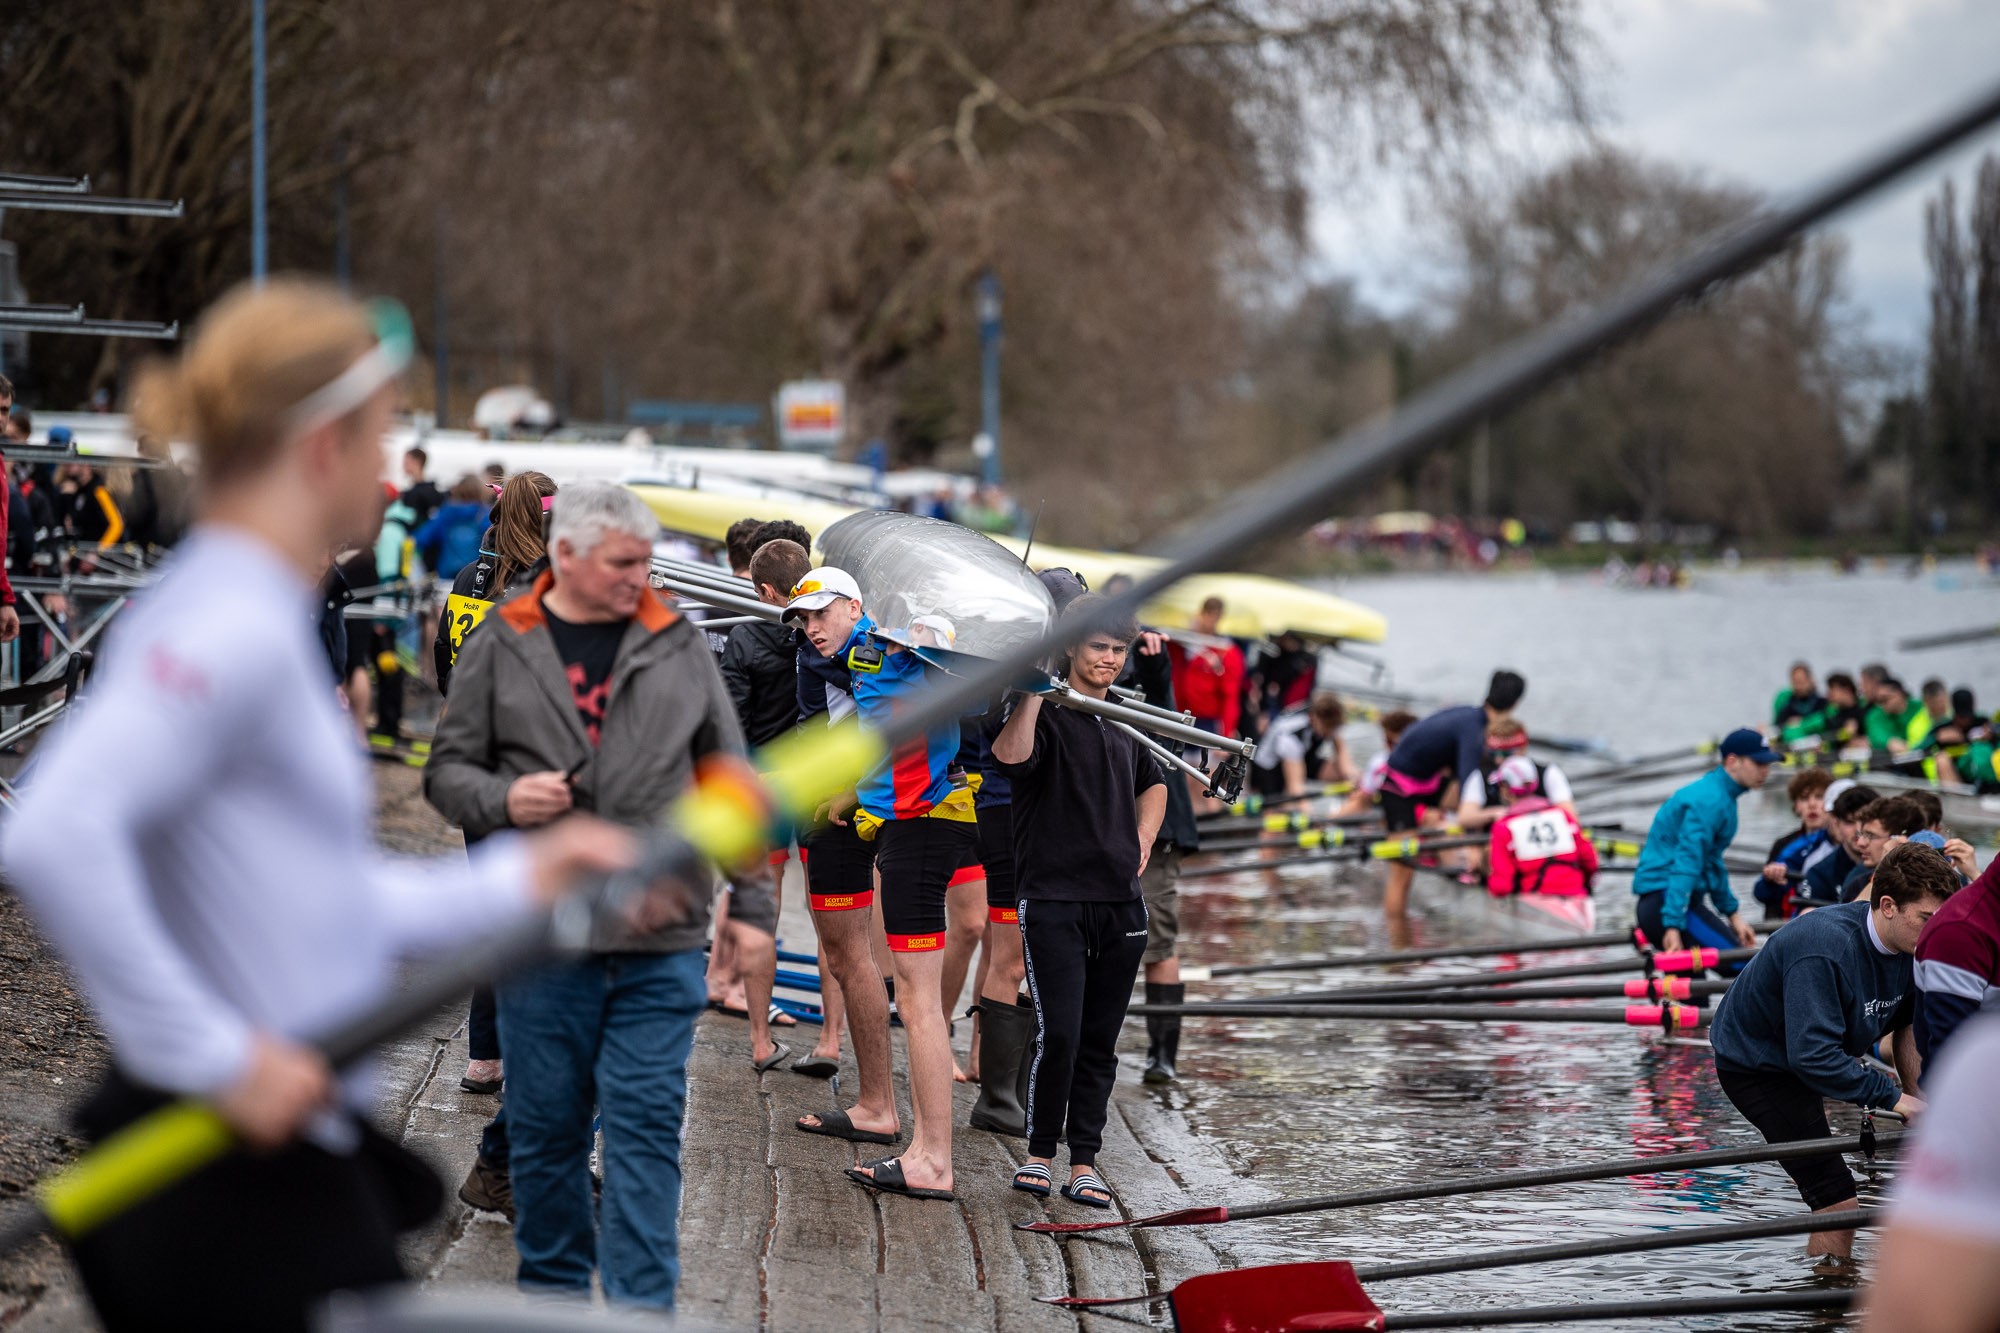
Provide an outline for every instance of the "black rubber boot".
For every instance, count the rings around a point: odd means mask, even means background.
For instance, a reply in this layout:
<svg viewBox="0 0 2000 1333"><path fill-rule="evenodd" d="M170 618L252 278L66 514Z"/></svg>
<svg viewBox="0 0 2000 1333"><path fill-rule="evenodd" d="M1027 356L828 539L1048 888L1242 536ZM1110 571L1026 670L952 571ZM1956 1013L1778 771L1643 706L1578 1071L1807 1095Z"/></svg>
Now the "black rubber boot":
<svg viewBox="0 0 2000 1333"><path fill-rule="evenodd" d="M1146 1065L1142 1078L1146 1084L1167 1084L1177 1081L1176 1065L1182 1018L1179 1014L1147 1015L1149 1045ZM1185 985L1147 982L1145 986L1145 1001L1148 1005L1181 1004L1185 999Z"/></svg>
<svg viewBox="0 0 2000 1333"><path fill-rule="evenodd" d="M1022 1077L1027 1049L1033 1038L1033 1012L1013 1004L980 998L981 1070L980 1092L968 1119L972 1128L1020 1137L1026 1133L1025 1112L1021 1097Z"/></svg>

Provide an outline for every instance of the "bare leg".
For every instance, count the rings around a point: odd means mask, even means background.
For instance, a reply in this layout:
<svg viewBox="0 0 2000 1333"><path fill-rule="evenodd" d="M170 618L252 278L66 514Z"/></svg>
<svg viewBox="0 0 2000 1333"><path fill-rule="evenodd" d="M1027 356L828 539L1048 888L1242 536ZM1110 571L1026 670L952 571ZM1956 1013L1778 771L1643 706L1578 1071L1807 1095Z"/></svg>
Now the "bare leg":
<svg viewBox="0 0 2000 1333"><path fill-rule="evenodd" d="M821 1032L812 1052L813 1056L838 1060L842 1049L841 1034L845 1018L845 1008L842 990L827 961L825 946L822 944L818 969L821 983L820 1000L822 1016Z"/></svg>
<svg viewBox="0 0 2000 1333"><path fill-rule="evenodd" d="M982 941L973 980L973 991L975 1002L984 995L993 949L991 939L996 927L989 922L982 925L981 936ZM981 1031L980 1018L975 1004L972 1020L972 1029L967 1076L976 1083L980 1078L980 1045Z"/></svg>
<svg viewBox="0 0 2000 1333"><path fill-rule="evenodd" d="M1015 1003L1025 977L1025 962L1019 925L1007 923L990 925L988 932L988 960L980 992L982 998L1009 1004Z"/></svg>
<svg viewBox="0 0 2000 1333"><path fill-rule="evenodd" d="M1843 1259L1852 1258L1853 1231L1815 1232L1808 1236L1807 1251L1808 1256L1825 1256ZM1843 1201L1813 1211L1817 1213L1834 1212L1858 1208L1858 1198L1851 1197Z"/></svg>
<svg viewBox="0 0 2000 1333"><path fill-rule="evenodd" d="M1388 879L1384 899L1384 915L1394 921L1406 918L1409 891L1415 875L1414 867L1399 861L1391 861L1387 870Z"/></svg>
<svg viewBox="0 0 2000 1333"><path fill-rule="evenodd" d="M736 975L735 942L729 927L730 893L721 893L715 906L713 938L706 976L709 1002L726 1002L727 994Z"/></svg>
<svg viewBox="0 0 2000 1333"><path fill-rule="evenodd" d="M899 1124L891 1082L891 1055L887 997L874 966L869 937L873 932L871 913L858 910L814 913L820 936L822 960L829 962L840 984L853 1037L860 1084L858 1102L848 1113L855 1127L894 1134ZM803 1117L818 1123L817 1116Z"/></svg>
<svg viewBox="0 0 2000 1333"><path fill-rule="evenodd" d="M893 959L909 1057L909 1083L915 1122L909 1146L899 1156L906 1183L921 1188L952 1190L952 1086L949 1041L939 996L942 950L917 953L896 953Z"/></svg>
<svg viewBox="0 0 2000 1333"><path fill-rule="evenodd" d="M940 989L942 1009L948 1028L955 1017L954 1012L961 997L974 952L980 944L986 915L984 878L949 887L947 894L947 937L942 959ZM955 1082L967 1082L967 1076L953 1056L953 1077Z"/></svg>
<svg viewBox="0 0 2000 1333"><path fill-rule="evenodd" d="M1180 969L1177 955L1171 955L1166 958L1146 965L1144 980L1150 984L1177 984L1180 980Z"/></svg>
<svg viewBox="0 0 2000 1333"><path fill-rule="evenodd" d="M345 687L345 692L352 720L365 740L367 736L372 708L372 687L370 677L365 669L358 669L349 674Z"/></svg>
<svg viewBox="0 0 2000 1333"><path fill-rule="evenodd" d="M769 1015L776 967L776 942L774 937L757 928L741 922L730 922L730 930L736 945L735 953L746 993L746 1004L751 1030L753 1060L761 1061L769 1057L775 1048L770 1033Z"/></svg>

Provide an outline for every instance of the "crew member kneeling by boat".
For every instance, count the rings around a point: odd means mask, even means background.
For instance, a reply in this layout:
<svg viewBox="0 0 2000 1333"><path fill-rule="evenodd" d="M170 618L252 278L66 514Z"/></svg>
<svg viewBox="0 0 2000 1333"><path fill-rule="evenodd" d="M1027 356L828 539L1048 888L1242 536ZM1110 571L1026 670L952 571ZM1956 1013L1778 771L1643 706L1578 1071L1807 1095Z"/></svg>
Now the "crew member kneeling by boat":
<svg viewBox="0 0 2000 1333"><path fill-rule="evenodd" d="M1067 1138L1072 1173L1063 1196L1089 1206L1108 1209L1112 1196L1093 1172L1117 1067L1116 1044L1147 940L1147 916L1139 880L1166 809L1165 783L1151 756L1137 741L1102 718L1061 707L1045 708L1037 695L1019 702L992 745L995 762L1012 782L1019 921L1036 1024L1027 1100L1028 1162L1013 1177L1015 1187L1044 1197L1050 1192L1055 1146ZM1068 683L1080 694L1103 700L1122 670L1139 626L1127 615L1092 627L1069 654ZM1071 614L1100 617L1107 599L1092 594L1076 601Z"/></svg>
<svg viewBox="0 0 2000 1333"><path fill-rule="evenodd" d="M1671 952L1688 945L1721 949L1755 946L1755 930L1745 921L1729 884L1723 857L1738 831L1737 799L1747 791L1761 787L1781 755L1768 749L1760 732L1740 727L1720 742L1721 766L1675 792L1654 816L1633 880L1638 926L1655 946Z"/></svg>
<svg viewBox="0 0 2000 1333"><path fill-rule="evenodd" d="M373 1081L366 1066L337 1079L306 1041L337 1028L391 992L397 955L498 929L552 898L583 868L614 869L635 854L628 834L578 815L531 834L495 837L465 857L391 861L370 845L370 775L327 685L314 585L328 547L372 522L395 377L408 356L407 319L373 330L365 310L326 284L283 278L236 290L205 315L179 367L144 380L136 400L141 427L158 438L191 440L201 455L201 519L160 580L119 623L119 651L83 711L38 755L39 773L4 828L6 872L80 979L112 1042L115 1071L77 1113L83 1134L97 1141L178 1095L206 1100L245 1147L101 1224L74 1245L82 1279L106 1328L304 1329L319 1295L401 1280L395 1233L427 1221L444 1197L430 1169L370 1126Z"/></svg>
<svg viewBox="0 0 2000 1333"><path fill-rule="evenodd" d="M1572 812L1541 795L1540 776L1534 763L1522 754L1506 759L1494 772L1493 781L1503 794L1505 809L1493 826L1489 843L1489 892L1497 897L1520 893L1575 899L1585 928L1595 920L1588 899L1599 863L1594 845L1585 837Z"/></svg>
<svg viewBox="0 0 2000 1333"><path fill-rule="evenodd" d="M1922 1065L1911 1025L1917 1001L1912 958L1925 923L1960 888L1959 874L1943 854L1921 843L1895 847L1876 870L1871 901L1838 905L1807 913L1775 933L1725 993L1709 1031L1722 1091L1770 1143L1829 1136L1826 1098L1913 1117L1924 1104L1906 1090L1917 1086ZM1837 1153L1783 1162L1808 1207L1817 1213L1856 1207L1855 1181ZM1890 1037L1902 1088L1887 1075L1858 1062L1884 1037ZM1808 1253L1846 1256L1851 1253L1851 1231L1813 1233Z"/></svg>

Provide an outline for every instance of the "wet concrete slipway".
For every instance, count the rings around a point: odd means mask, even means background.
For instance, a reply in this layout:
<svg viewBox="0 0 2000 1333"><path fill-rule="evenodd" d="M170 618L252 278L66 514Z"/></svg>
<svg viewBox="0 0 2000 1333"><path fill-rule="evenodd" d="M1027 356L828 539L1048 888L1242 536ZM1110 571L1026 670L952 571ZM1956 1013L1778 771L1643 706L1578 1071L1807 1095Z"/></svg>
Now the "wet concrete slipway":
<svg viewBox="0 0 2000 1333"><path fill-rule="evenodd" d="M957 1203L920 1202L863 1191L841 1173L862 1159L851 1144L794 1130L796 1117L831 1105L829 1083L777 1070L758 1076L749 1064L747 1023L710 1012L699 1025L692 1061L683 1167L681 1318L694 1327L743 1330L1075 1329L1078 1318L1032 1300L1037 1295L1112 1295L1159 1289L1232 1262L1197 1230L1060 1243L1012 1227L1047 1214L1061 1220L1093 1220L1104 1215L1061 1200L1047 1206L1007 1186L1026 1144L963 1127L974 1089L957 1092ZM6 1040L0 1049L0 1190L9 1195L75 1151L62 1111L103 1066L104 1046L11 899L7 898ZM1269 1193L1235 1177L1221 1155L1137 1082L1137 1066L1127 1059L1099 1167L1130 1213L1149 1213L1225 1198L1240 1202ZM453 1008L385 1051L381 1124L433 1163L454 1191L473 1161L481 1128L498 1103L457 1087L467 1057L462 1008ZM470 1211L454 1197L440 1220L407 1240L407 1266L437 1293L465 1290L486 1298L512 1289L515 1261L511 1229L503 1217ZM96 1327L59 1250L45 1240L0 1264L0 1329L38 1333ZM381 764L381 840L394 851L438 853L461 845L418 795L416 769ZM792 892L780 928L788 948L812 949L802 893ZM911 1124L899 1029L896 1083L905 1127ZM803 1025L780 1035L801 1054L817 1030ZM851 1053L840 1075L844 1090L856 1086ZM963 1059L968 1024L959 1023L956 1044Z"/></svg>

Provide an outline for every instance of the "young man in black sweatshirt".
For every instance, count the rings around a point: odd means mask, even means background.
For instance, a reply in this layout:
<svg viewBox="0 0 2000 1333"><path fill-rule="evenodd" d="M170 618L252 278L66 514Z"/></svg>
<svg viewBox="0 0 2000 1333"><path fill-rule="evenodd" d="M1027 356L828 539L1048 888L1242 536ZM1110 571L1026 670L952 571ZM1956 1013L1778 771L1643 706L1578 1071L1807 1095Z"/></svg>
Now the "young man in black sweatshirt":
<svg viewBox="0 0 2000 1333"><path fill-rule="evenodd" d="M1914 1117L1924 1104L1907 1090L1917 1087L1921 1067L1911 1025L1916 1001L1912 957L1925 923L1960 886L1959 874L1943 854L1922 843L1905 843L1894 848L1877 866L1870 900L1825 907L1803 915L1774 934L1736 979L1719 1005L1709 1033L1723 1093L1770 1143L1825 1137L1831 1133L1823 1104L1827 1098ZM1810 1210L1821 1212L1856 1208L1856 1184L1839 1154L1783 1162ZM1807 1252L1845 1257L1851 1254L1851 1231L1813 1233ZM1901 1083L1860 1063L1860 1057L1889 1036Z"/></svg>
<svg viewBox="0 0 2000 1333"><path fill-rule="evenodd" d="M1018 916L1036 1025L1027 1101L1028 1162L1014 1176L1014 1187L1046 1197L1053 1183L1051 1168L1058 1141L1068 1140L1072 1175L1062 1194L1077 1203L1108 1209L1112 1195L1093 1173L1117 1066L1116 1045L1147 939L1147 915L1138 882L1166 809L1166 789L1156 764L1137 741L1102 718L1061 707L1044 707L1038 696L1021 700L991 746L995 763L1012 784ZM1102 700L1120 674L1139 628L1129 618L1095 627L1071 650L1067 680L1078 693ZM1079 616L1101 613L1104 598L1086 595L1071 608Z"/></svg>

